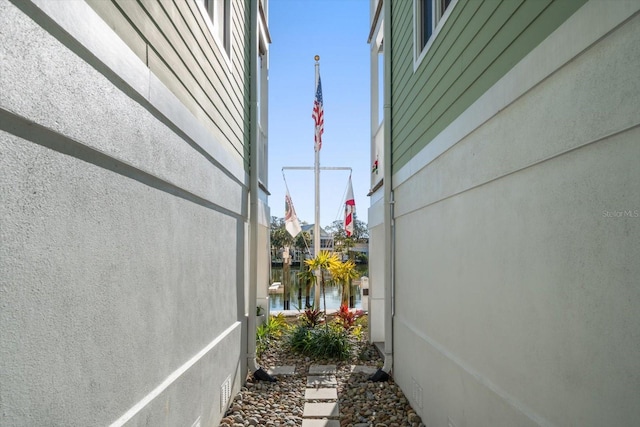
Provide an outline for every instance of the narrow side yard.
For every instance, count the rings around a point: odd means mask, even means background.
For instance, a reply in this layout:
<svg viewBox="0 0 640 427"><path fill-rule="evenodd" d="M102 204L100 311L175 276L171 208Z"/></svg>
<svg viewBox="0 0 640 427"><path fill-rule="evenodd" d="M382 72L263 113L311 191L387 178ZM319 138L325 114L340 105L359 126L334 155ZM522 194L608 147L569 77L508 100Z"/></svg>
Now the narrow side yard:
<svg viewBox="0 0 640 427"><path fill-rule="evenodd" d="M260 381L250 378L235 398L220 426L296 426L311 427L318 426L397 427L404 426L419 427L423 426L420 418L411 407L403 393L391 378L385 382L372 382L367 379L383 365L383 361L375 348L367 342L367 315L343 309L325 321L318 318L322 315L309 310L297 317L272 316L258 331L258 363L275 378L276 382Z"/></svg>

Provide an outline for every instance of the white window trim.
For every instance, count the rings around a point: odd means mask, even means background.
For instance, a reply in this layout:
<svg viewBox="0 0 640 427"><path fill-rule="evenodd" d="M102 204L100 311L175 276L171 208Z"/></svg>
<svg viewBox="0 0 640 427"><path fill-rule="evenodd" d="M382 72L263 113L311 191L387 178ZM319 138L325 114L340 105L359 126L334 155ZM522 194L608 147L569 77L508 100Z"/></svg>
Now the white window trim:
<svg viewBox="0 0 640 427"><path fill-rule="evenodd" d="M205 0L196 0L197 7L202 15L205 22L225 61L230 71L233 69L232 64L233 41L231 27L232 17L231 8L232 2L228 0L229 10L228 23L229 27L227 30L229 33L229 49L228 53L224 44L224 40L220 40L217 29L217 24L211 19L205 6Z"/></svg>
<svg viewBox="0 0 640 427"><path fill-rule="evenodd" d="M268 97L269 93L268 88L268 72L269 64L268 44L264 43L260 36L258 52L258 61L259 65L258 70L259 89L258 98L259 109L258 126L259 139L258 146L258 156L259 160L258 173L258 179L265 189L268 188L268 147L269 143L268 130Z"/></svg>
<svg viewBox="0 0 640 427"><path fill-rule="evenodd" d="M413 64L413 69L414 73L418 68L437 37L441 29L444 25L450 15L452 10L456 7L458 0L452 0L445 12L439 19L437 17L440 13L440 1L436 0L435 4L438 9L433 18L438 20L430 38L424 48L420 49L420 32L418 15L419 15L419 0L413 0L413 55L414 59Z"/></svg>
<svg viewBox="0 0 640 427"><path fill-rule="evenodd" d="M371 68L371 74L375 77L376 83L372 82L372 91L375 91L375 98L378 102L374 106L372 102L371 109L375 108L376 114L376 120L372 120L372 124L377 128L381 126L384 118L382 113L380 113L380 107L384 101L383 97L384 95L384 91L380 91L380 87L385 83L381 81L380 70L380 65L384 66L384 48L383 42L384 34L384 20L380 19L371 41L373 49L371 55L372 55L371 60L375 65L375 70ZM380 56L381 52L383 56L383 60L380 62ZM381 78L384 79L384 73ZM374 121L378 123L373 124Z"/></svg>
<svg viewBox="0 0 640 427"><path fill-rule="evenodd" d="M383 13L380 13L374 27L371 32L369 42L371 45L370 61L371 65L370 73L371 77L371 111L370 116L371 120L370 159L370 188L374 188L379 185L382 179L382 166L384 161L383 144L380 143L384 126L384 109L380 110L384 105L384 71L380 73L380 66L384 67L384 61L388 60L385 54L384 39L384 18ZM374 173L372 169L375 162L379 162L378 169L380 173ZM381 1L377 7L381 7Z"/></svg>

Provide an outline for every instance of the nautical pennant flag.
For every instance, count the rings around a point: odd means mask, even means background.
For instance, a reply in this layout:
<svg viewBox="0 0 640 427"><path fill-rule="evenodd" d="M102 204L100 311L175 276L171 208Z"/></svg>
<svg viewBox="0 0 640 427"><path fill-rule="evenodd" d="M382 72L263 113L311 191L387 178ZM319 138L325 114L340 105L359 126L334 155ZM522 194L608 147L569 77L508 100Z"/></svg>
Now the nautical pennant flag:
<svg viewBox="0 0 640 427"><path fill-rule="evenodd" d="M315 123L315 138L314 136L315 146L314 144L315 151L319 151L322 146L322 135L324 131L324 123L323 102L321 82L320 76L318 73L318 78L316 91L313 108L312 117Z"/></svg>
<svg viewBox="0 0 640 427"><path fill-rule="evenodd" d="M287 191L285 197L285 227L291 236L295 238L302 230L298 219L291 199L288 190Z"/></svg>
<svg viewBox="0 0 640 427"><path fill-rule="evenodd" d="M355 208L355 202L354 198L352 185L351 176L349 177L348 188L345 203L345 212L344 227L347 237L351 237L354 232Z"/></svg>

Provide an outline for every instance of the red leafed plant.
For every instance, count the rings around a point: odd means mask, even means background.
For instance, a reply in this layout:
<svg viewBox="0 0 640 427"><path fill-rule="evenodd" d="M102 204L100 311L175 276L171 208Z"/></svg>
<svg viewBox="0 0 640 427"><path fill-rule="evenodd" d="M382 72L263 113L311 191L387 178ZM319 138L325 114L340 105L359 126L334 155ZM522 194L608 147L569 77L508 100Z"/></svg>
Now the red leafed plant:
<svg viewBox="0 0 640 427"><path fill-rule="evenodd" d="M354 324L358 316L357 313L351 312L346 304L342 304L337 314L337 321L342 325L344 329L350 329Z"/></svg>
<svg viewBox="0 0 640 427"><path fill-rule="evenodd" d="M322 313L320 310L308 308L304 312L299 318L306 327L313 328L322 322Z"/></svg>

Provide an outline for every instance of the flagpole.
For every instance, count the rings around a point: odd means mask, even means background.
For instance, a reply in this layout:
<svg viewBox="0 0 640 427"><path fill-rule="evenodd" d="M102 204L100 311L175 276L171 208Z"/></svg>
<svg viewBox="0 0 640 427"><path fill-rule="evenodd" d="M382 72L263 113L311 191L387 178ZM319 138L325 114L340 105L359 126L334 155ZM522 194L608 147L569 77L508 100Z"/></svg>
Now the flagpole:
<svg viewBox="0 0 640 427"><path fill-rule="evenodd" d="M315 208L314 241L314 256L318 257L320 250L320 172L319 163L320 149L314 145L315 157L314 169L315 181ZM321 272L319 268L316 272L316 280L314 296L314 308L320 308L320 290L319 288ZM314 92L317 88L319 77L319 55L315 55L315 81Z"/></svg>

